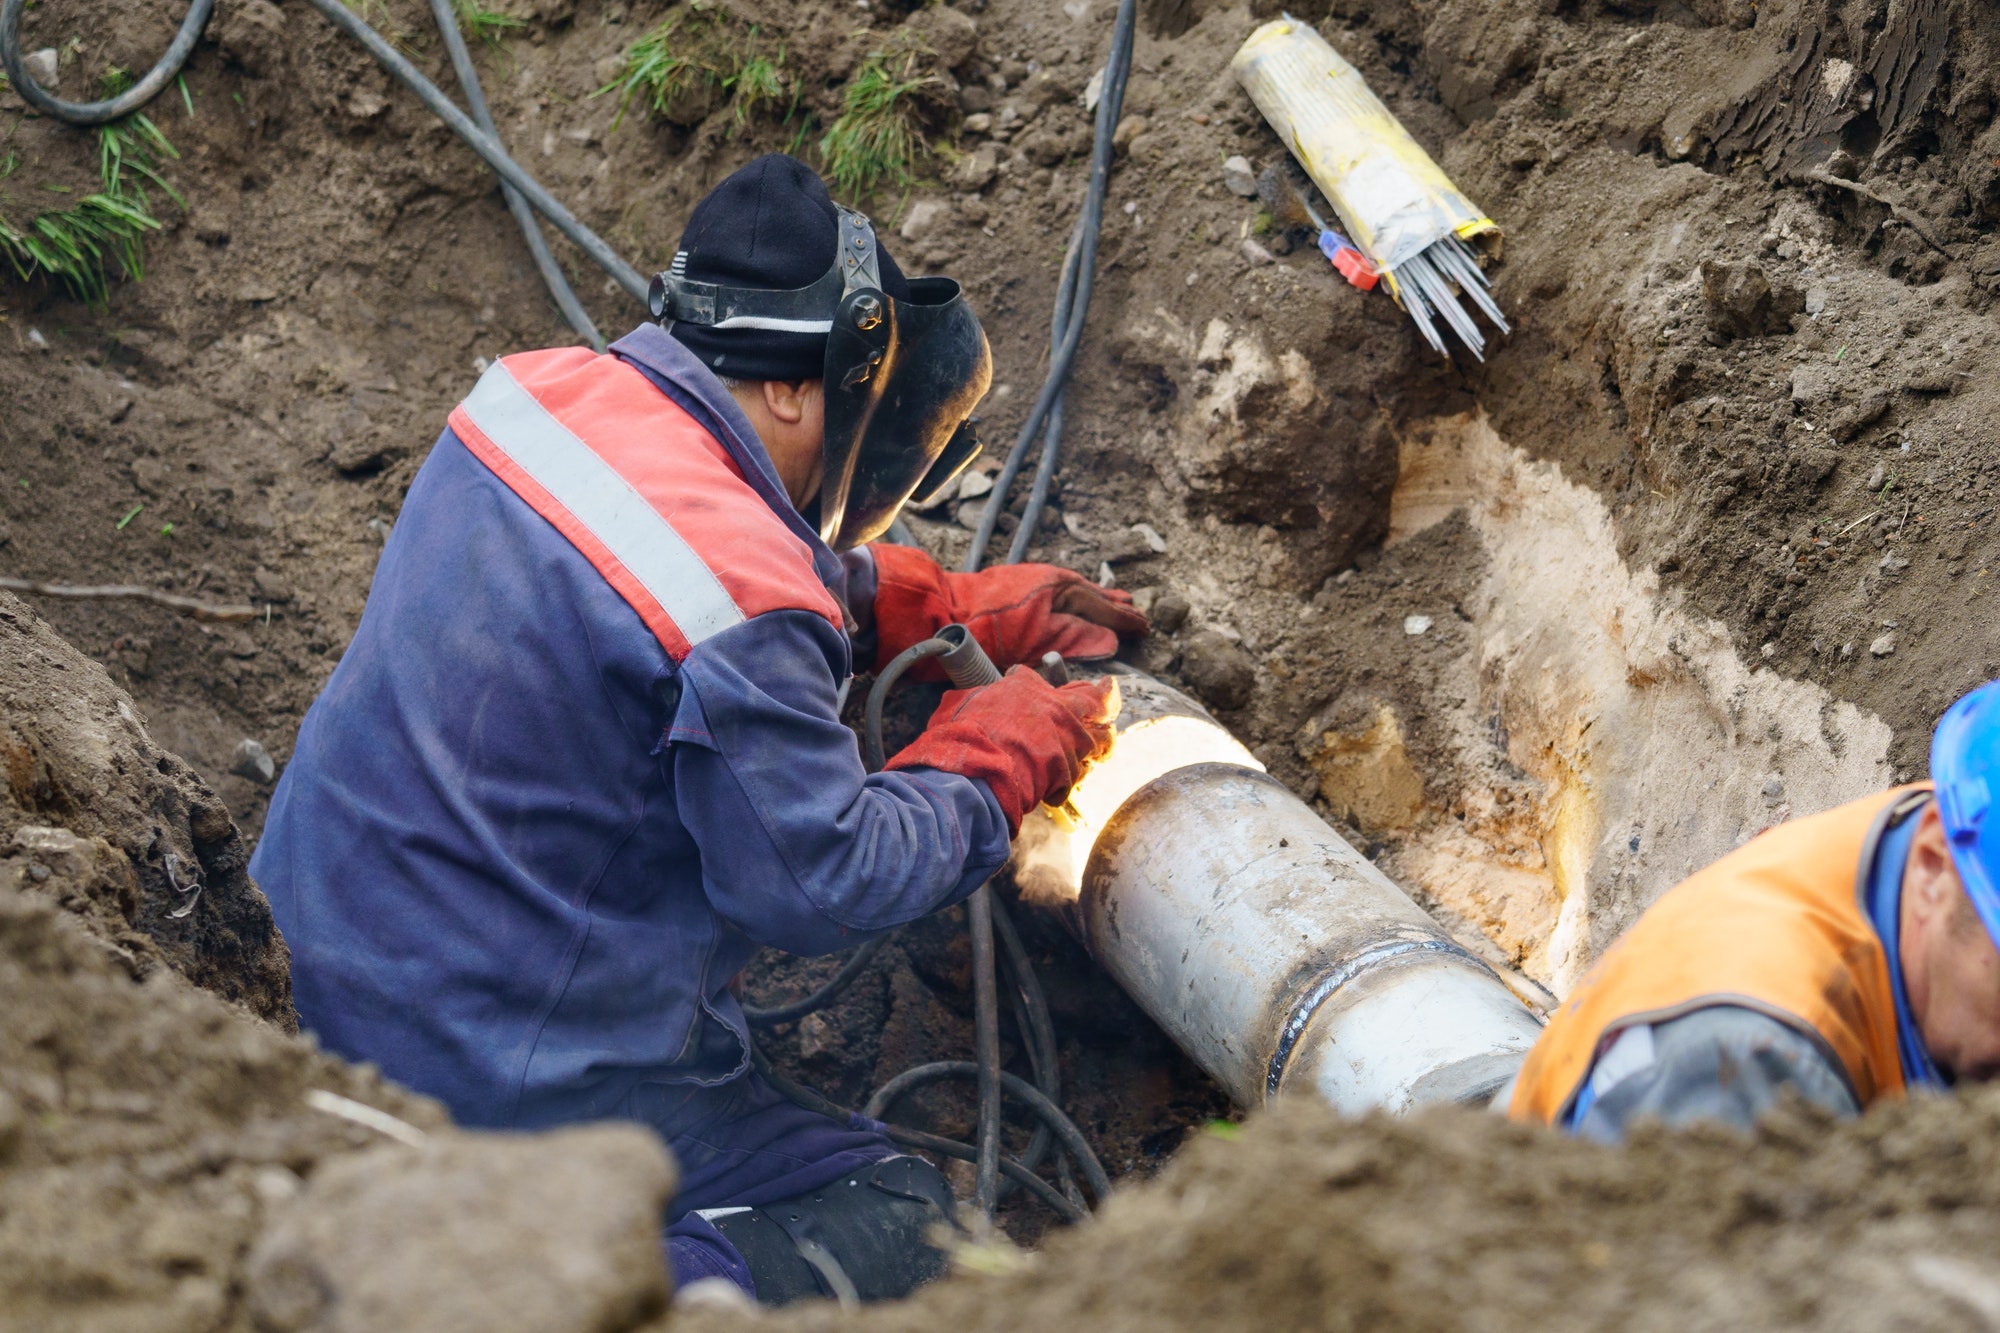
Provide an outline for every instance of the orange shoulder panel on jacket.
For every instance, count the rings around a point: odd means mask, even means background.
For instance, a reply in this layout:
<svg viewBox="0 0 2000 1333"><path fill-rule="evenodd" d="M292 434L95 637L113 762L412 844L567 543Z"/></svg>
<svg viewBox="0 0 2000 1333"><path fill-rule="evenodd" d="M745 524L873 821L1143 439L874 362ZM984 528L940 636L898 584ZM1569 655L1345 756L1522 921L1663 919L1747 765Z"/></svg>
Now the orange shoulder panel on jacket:
<svg viewBox="0 0 2000 1333"><path fill-rule="evenodd" d="M666 523L720 585L743 619L776 610L808 610L840 627L841 607L814 571L811 550L745 481L741 470L718 440L636 369L614 356L569 347L509 355L499 363L536 405L605 464ZM462 408L452 414L453 429L527 501L566 534L658 631L656 606L593 532L591 515L579 515L556 498L561 478L541 478L492 454L507 441L491 439ZM680 656L686 651L678 633L661 635Z"/></svg>
<svg viewBox="0 0 2000 1333"><path fill-rule="evenodd" d="M1744 1003L1787 1018L1818 1034L1842 1064L1861 1104L1903 1092L1893 993L1884 949L1858 898L1860 859L1872 823L1907 787L1776 826L1663 894L1597 961L1558 1009L1522 1067L1508 1111L1514 1119L1555 1124L1567 1110L1607 1037L1636 1021L1658 1021L1714 1003Z"/></svg>

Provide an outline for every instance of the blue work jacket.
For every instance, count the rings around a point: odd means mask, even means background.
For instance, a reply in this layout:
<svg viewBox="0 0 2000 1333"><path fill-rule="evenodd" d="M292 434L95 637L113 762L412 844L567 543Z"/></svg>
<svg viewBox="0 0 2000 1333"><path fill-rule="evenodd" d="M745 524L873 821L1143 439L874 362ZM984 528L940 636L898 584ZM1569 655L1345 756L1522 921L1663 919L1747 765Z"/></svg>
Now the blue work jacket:
<svg viewBox="0 0 2000 1333"><path fill-rule="evenodd" d="M838 616L770 609L701 639L678 662L585 553L448 428L419 471L386 544L356 635L304 722L251 865L289 942L299 1018L331 1050L442 1100L465 1125L526 1128L601 1117L647 1120L669 1138L689 1085L720 1085L748 1069L746 1024L729 984L760 945L811 955L847 948L964 898L1005 861L1008 825L984 782L929 769L867 774L836 705L852 653ZM748 487L804 546L798 568L844 601L848 569L791 506L754 431L719 381L672 337L649 324L610 350L701 425Z"/></svg>

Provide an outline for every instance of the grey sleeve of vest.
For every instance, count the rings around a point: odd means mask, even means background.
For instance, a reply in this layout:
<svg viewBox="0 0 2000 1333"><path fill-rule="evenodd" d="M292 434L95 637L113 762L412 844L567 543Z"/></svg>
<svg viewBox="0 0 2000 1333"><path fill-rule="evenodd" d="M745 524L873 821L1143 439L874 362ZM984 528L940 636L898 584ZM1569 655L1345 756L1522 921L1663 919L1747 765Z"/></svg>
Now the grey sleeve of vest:
<svg viewBox="0 0 2000 1333"><path fill-rule="evenodd" d="M1574 1130L1581 1136L1610 1144L1622 1141L1629 1125L1648 1118L1672 1127L1707 1120L1749 1130L1787 1089L1843 1118L1860 1111L1845 1074L1822 1047L1792 1026L1751 1008L1717 1004L1653 1026L1654 1061L1601 1092Z"/></svg>

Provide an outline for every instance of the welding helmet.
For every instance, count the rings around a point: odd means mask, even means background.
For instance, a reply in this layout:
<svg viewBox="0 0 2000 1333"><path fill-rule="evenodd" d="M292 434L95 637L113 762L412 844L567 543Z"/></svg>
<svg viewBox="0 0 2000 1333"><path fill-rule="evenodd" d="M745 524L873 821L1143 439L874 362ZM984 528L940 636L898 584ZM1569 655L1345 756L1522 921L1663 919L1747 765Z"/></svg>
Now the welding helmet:
<svg viewBox="0 0 2000 1333"><path fill-rule="evenodd" d="M783 291L691 279L687 249L651 282L650 310L670 333L680 324L707 330L760 330L791 335L824 333L825 469L815 519L821 536L834 550L846 550L881 536L911 498L926 506L955 479L980 450L973 411L991 382L991 353L982 328L955 280L939 277L907 279L901 298L885 290L882 258L871 221L860 212L837 206L837 245L831 266L812 284Z"/></svg>
<svg viewBox="0 0 2000 1333"><path fill-rule="evenodd" d="M1995 789L2000 787L2000 682L1989 682L1964 695L1947 710L1934 732L1930 761L1938 808L1954 865L1966 892L1987 932L2000 946L2000 819L1993 810Z"/></svg>

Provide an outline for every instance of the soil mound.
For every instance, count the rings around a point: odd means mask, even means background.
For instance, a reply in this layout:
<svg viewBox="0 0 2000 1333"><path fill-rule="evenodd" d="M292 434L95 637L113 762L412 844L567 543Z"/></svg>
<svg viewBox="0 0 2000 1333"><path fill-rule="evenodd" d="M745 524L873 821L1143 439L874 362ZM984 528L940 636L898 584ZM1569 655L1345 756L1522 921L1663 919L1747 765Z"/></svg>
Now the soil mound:
<svg viewBox="0 0 2000 1333"><path fill-rule="evenodd" d="M761 1321L757 1327L896 1331L1091 1327L1105 1330L1426 1329L1560 1330L1991 1328L2000 1309L2000 1096L1983 1093L1887 1108L1844 1126L1796 1112L1775 1115L1754 1139L1724 1131L1642 1135L1623 1149L1605 1149L1467 1110L1342 1122L1317 1103L1298 1098L1272 1108L1230 1134L1202 1134L1154 1181L1119 1196L1094 1220L1032 1254L971 1248L961 1253L961 1276L901 1304L837 1317L824 1310ZM745 1326L693 1311L670 1321L675 1331Z"/></svg>

